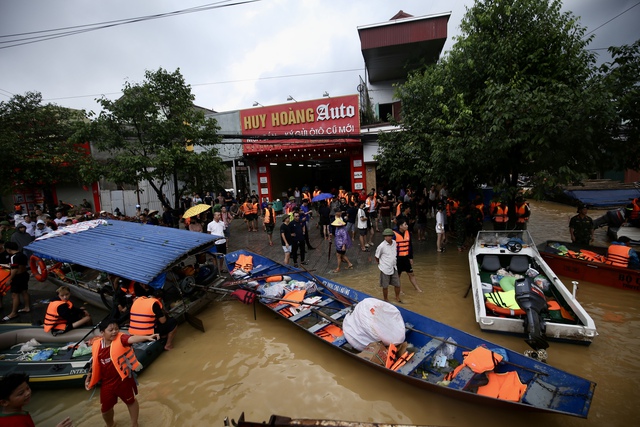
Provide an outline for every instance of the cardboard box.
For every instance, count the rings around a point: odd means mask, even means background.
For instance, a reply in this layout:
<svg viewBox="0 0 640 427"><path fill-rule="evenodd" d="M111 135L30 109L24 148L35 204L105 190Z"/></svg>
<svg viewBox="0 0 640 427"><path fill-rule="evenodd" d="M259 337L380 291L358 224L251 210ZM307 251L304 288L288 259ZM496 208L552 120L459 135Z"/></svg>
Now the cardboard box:
<svg viewBox="0 0 640 427"><path fill-rule="evenodd" d="M386 346L381 342L373 342L368 345L362 352L357 355L365 359L385 367L388 350Z"/></svg>

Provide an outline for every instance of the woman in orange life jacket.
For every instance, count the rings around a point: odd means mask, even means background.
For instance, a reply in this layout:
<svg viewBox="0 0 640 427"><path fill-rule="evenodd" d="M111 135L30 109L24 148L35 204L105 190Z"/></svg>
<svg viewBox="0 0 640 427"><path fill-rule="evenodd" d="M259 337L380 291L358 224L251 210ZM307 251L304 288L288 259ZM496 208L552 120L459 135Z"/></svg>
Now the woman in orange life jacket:
<svg viewBox="0 0 640 427"><path fill-rule="evenodd" d="M159 334L134 336L121 333L115 319L106 319L100 323L99 328L102 338L95 341L92 346L92 352L91 367L85 381L85 389L90 390L99 382L101 382L100 394L101 410L102 416L107 426L114 426L114 407L119 397L126 404L129 411L132 426L138 426L139 405L136 399L137 387L133 372L141 368L131 345L135 343L159 340Z"/></svg>
<svg viewBox="0 0 640 427"><path fill-rule="evenodd" d="M50 302L46 311L44 321L44 328L45 332L52 332L53 335L58 335L91 322L90 314L82 307L74 307L70 300L70 288L64 284L57 289L58 299Z"/></svg>

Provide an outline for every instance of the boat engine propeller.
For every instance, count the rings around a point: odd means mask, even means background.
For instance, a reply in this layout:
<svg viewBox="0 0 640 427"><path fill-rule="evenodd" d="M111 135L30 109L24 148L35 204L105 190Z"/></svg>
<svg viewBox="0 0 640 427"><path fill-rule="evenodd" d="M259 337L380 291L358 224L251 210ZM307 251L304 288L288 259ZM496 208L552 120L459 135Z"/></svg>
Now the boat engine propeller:
<svg viewBox="0 0 640 427"><path fill-rule="evenodd" d="M525 340L534 350L547 349L549 345L544 334L545 332L545 324L541 317L540 313L547 308L546 299L542 290L535 285L529 277L517 279L515 283L515 297L517 302L521 309L525 311L526 315L524 322L524 329L527 336Z"/></svg>

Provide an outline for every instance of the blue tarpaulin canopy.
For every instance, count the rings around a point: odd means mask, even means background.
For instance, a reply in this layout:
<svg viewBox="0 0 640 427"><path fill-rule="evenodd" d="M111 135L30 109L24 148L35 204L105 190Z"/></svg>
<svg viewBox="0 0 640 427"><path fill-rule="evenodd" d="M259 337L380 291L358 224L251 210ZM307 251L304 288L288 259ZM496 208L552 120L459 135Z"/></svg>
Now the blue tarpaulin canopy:
<svg viewBox="0 0 640 427"><path fill-rule="evenodd" d="M575 199L584 204L595 207L617 207L627 205L631 200L640 196L640 190L636 189L616 189L596 190L592 189L590 190L565 190L565 194L570 197Z"/></svg>
<svg viewBox="0 0 640 427"><path fill-rule="evenodd" d="M217 239L224 237L159 226L113 220L95 220L83 222L62 228L50 235L43 236L25 247L25 251L32 253L40 258L79 265L112 274L141 283L150 284L166 270L186 257L209 249Z"/></svg>

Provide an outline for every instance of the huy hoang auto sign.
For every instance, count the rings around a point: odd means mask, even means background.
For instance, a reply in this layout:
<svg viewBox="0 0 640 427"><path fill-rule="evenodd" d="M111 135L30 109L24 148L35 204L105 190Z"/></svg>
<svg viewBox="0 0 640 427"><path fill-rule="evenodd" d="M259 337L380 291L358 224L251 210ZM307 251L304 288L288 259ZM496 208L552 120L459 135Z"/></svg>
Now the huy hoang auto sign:
<svg viewBox="0 0 640 427"><path fill-rule="evenodd" d="M244 145L244 154L255 154L283 149L282 143L293 144L297 148L313 147L318 141L351 142L359 141L348 137L360 134L358 95L348 95L339 97L269 106L240 111L242 135L271 136L288 136L281 141L270 139L250 141ZM328 136L327 140L319 139L324 136ZM335 136L345 136L335 140ZM300 137L293 139L289 137Z"/></svg>

